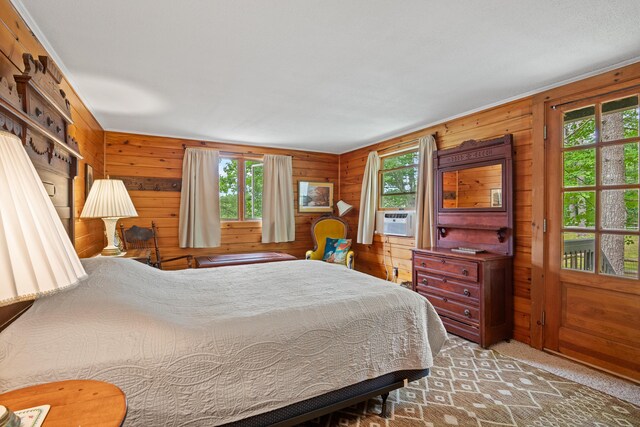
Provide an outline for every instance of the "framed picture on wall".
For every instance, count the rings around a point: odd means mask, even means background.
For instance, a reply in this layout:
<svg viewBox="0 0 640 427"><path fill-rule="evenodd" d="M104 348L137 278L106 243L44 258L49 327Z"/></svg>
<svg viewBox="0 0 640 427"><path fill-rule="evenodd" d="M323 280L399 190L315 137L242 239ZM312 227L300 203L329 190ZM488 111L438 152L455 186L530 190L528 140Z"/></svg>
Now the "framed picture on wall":
<svg viewBox="0 0 640 427"><path fill-rule="evenodd" d="M88 198L89 193L94 181L94 175L92 166L86 162L85 167L85 199Z"/></svg>
<svg viewBox="0 0 640 427"><path fill-rule="evenodd" d="M298 204L298 208L299 212L333 212L333 183L321 182L317 182L299 181Z"/></svg>
<svg viewBox="0 0 640 427"><path fill-rule="evenodd" d="M502 207L502 189L500 188L495 188L490 190L491 205L489 206L494 207Z"/></svg>

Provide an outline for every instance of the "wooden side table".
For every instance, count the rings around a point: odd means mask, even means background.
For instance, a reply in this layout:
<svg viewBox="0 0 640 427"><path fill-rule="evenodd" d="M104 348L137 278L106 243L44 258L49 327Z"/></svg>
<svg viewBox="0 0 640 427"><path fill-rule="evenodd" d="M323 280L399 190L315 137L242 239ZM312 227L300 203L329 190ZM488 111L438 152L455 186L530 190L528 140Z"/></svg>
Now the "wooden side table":
<svg viewBox="0 0 640 427"><path fill-rule="evenodd" d="M65 427L74 426L116 427L121 426L124 421L127 410L125 394L116 386L105 382L90 380L71 380L65 381L41 384L0 394L0 403L15 412L15 411L47 404L51 406L42 427Z"/></svg>

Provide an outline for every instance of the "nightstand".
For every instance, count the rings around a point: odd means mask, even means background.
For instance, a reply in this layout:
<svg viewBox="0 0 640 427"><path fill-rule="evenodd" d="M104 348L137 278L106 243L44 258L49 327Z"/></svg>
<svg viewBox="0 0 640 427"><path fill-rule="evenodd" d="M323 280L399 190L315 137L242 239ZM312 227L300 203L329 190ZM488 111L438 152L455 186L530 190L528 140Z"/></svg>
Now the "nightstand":
<svg viewBox="0 0 640 427"><path fill-rule="evenodd" d="M0 402L10 410L15 411L47 404L51 406L42 427L94 426L99 427L120 427L124 421L127 409L125 394L116 386L105 382L90 380L70 380L32 386L0 394Z"/></svg>

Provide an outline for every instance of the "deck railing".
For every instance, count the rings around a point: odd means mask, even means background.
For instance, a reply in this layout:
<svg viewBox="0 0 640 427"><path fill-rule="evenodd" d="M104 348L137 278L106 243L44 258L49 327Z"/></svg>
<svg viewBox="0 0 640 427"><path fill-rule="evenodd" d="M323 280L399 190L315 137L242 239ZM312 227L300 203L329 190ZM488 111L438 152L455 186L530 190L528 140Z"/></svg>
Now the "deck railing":
<svg viewBox="0 0 640 427"><path fill-rule="evenodd" d="M583 239L567 240L564 243L564 250L562 264L562 268L567 269L586 271L595 271L595 243L594 239L583 240ZM624 274L634 276L638 273L638 259L624 259ZM606 256L602 255L601 260L603 267L600 272L606 274L616 275L615 271Z"/></svg>

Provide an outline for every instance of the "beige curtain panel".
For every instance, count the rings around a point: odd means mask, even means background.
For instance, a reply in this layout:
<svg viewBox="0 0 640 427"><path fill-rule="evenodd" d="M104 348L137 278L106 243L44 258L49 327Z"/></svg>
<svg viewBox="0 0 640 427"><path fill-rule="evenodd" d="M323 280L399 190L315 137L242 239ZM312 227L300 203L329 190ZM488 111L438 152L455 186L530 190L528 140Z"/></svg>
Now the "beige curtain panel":
<svg viewBox="0 0 640 427"><path fill-rule="evenodd" d="M179 223L179 243L181 248L207 248L220 246L221 234L219 198L219 151L203 148L186 148L183 163L182 185Z"/></svg>
<svg viewBox="0 0 640 427"><path fill-rule="evenodd" d="M419 138L419 158L418 181L416 208L416 247L420 248L435 247L435 234L433 229L434 223L434 186L433 153L437 150L435 138L431 135Z"/></svg>
<svg viewBox="0 0 640 427"><path fill-rule="evenodd" d="M292 160L291 156L271 155L265 155L263 162L263 188L262 243L272 243L289 242L295 240L295 228Z"/></svg>
<svg viewBox="0 0 640 427"><path fill-rule="evenodd" d="M380 167L380 159L376 150L369 153L363 177L361 195L359 217L357 239L357 243L371 244L374 236L378 194L378 174Z"/></svg>

